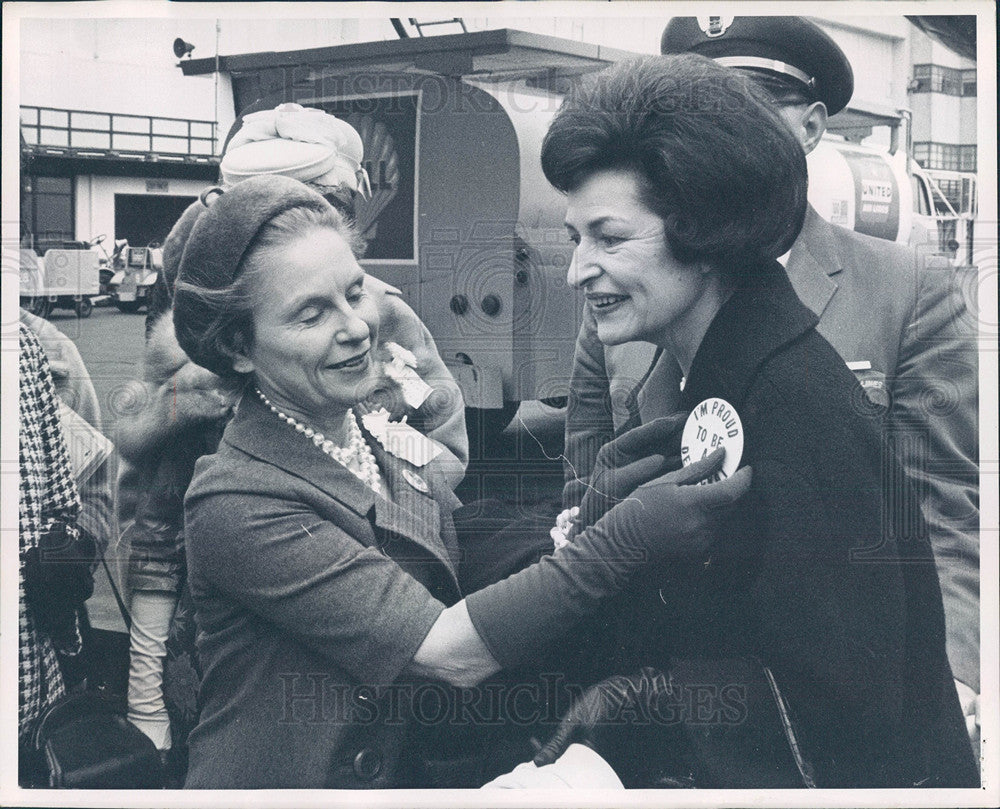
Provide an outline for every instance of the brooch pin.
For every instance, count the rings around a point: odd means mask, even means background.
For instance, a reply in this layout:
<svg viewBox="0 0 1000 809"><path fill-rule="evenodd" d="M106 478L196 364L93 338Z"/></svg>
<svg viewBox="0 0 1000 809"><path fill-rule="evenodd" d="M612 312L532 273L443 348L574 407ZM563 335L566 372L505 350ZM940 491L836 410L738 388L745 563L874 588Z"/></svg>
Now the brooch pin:
<svg viewBox="0 0 1000 809"><path fill-rule="evenodd" d="M423 478L410 470L405 468L401 470L403 478L414 488L422 493L429 493L429 486Z"/></svg>

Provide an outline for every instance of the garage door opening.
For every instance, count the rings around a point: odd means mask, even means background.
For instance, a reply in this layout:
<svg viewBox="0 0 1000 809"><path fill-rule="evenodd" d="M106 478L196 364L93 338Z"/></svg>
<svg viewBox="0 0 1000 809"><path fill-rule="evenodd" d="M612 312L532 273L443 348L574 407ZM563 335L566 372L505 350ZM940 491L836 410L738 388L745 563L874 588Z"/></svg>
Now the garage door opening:
<svg viewBox="0 0 1000 809"><path fill-rule="evenodd" d="M184 196L115 194L115 239L127 239L132 246L162 245L174 224L180 217L183 212L197 197Z"/></svg>

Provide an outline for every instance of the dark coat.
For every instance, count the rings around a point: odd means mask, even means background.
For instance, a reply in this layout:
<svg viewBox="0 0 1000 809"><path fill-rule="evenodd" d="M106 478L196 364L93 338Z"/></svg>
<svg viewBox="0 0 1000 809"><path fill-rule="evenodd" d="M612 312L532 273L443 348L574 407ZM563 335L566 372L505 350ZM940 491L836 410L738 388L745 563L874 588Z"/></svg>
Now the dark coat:
<svg viewBox="0 0 1000 809"><path fill-rule="evenodd" d="M425 494L412 466L383 452L371 438L388 496L378 495L267 410L254 396L245 394L216 454L200 458L185 503L188 577L199 629L198 646L204 671L200 722L191 734L188 787L241 788L389 787L407 783L407 736L411 729L409 699L421 684L407 681L402 673L442 610L460 598L456 577L457 549L450 514L458 503L450 489L425 470L418 471L430 489Z"/></svg>
<svg viewBox="0 0 1000 809"><path fill-rule="evenodd" d="M937 559L945 605L948 652L955 677L979 692L979 554L977 364L975 323L950 266L925 259L906 247L828 224L811 207L787 261L787 272L797 296L819 319L817 330L856 371L857 378L875 400L892 405L887 414L870 407L868 414L894 442L906 473L924 487L922 498L912 505L922 511ZM645 421L678 409L678 364L664 355L641 387L637 385L649 371L656 347L644 342L604 347L598 339L592 313L585 316L576 348L566 426L566 456L585 481L597 452L615 429L637 415ZM568 485L568 500L579 500L579 486Z"/></svg>
<svg viewBox="0 0 1000 809"><path fill-rule="evenodd" d="M753 269L752 280L721 308L700 345L681 396L680 408L689 412L708 397L722 397L738 411L746 437L741 464L753 466L752 491L722 530L706 564L668 568L651 575L635 607L649 618L644 658L666 665L667 658L758 656L773 672L789 704L803 752L812 765L818 787L971 786L979 782L946 654L942 600L933 558L922 524L906 525L897 516L912 513L898 463L867 414L868 402L859 384L829 343L815 331L817 317L799 301L778 262Z"/></svg>

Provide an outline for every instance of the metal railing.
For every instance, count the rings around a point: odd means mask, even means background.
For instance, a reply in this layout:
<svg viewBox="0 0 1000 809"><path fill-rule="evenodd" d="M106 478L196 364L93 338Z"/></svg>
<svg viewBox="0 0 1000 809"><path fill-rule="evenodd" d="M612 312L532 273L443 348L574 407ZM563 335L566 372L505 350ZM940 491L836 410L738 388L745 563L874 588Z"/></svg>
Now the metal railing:
<svg viewBox="0 0 1000 809"><path fill-rule="evenodd" d="M100 112L31 106L21 106L21 131L24 147L37 153L83 157L175 160L187 162L208 162L214 160L217 137L215 121Z"/></svg>
<svg viewBox="0 0 1000 809"><path fill-rule="evenodd" d="M939 214L946 214L955 219L973 219L978 211L977 175L969 172L924 169L924 173L928 178L935 207Z"/></svg>

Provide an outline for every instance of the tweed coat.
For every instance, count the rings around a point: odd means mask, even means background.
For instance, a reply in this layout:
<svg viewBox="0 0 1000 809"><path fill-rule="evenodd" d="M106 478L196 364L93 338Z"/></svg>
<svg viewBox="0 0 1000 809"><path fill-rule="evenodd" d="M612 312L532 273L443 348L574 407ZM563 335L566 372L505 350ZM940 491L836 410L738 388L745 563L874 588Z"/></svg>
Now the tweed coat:
<svg viewBox="0 0 1000 809"><path fill-rule="evenodd" d="M224 788L285 787L385 787L406 784L409 686L402 674L441 611L460 597L456 575L457 549L450 514L459 502L438 477L385 453L371 438L388 496L380 496L269 412L253 395L244 395L215 455L200 458L185 501L188 579L199 629L198 647L203 666L201 718L190 737L190 767L186 786Z"/></svg>
<svg viewBox="0 0 1000 809"><path fill-rule="evenodd" d="M949 655L956 678L979 692L978 365L975 326L951 268L922 259L913 250L826 223L810 206L801 232L791 251L785 268L797 295L819 318L817 329L852 367L873 403L868 417L882 428L883 440L895 449L910 480L916 484L916 499L934 549L944 598ZM675 362L665 355L652 367L656 349L646 342L604 347L597 337L593 315L586 312L577 343L566 422L566 506L579 502L580 488L574 480L587 480L597 451L631 417L646 420L677 410L681 372Z"/></svg>
<svg viewBox="0 0 1000 809"><path fill-rule="evenodd" d="M942 604L933 557L920 527L906 523L905 502L883 497L882 471L896 469L892 456L885 457L876 427L866 416L862 388L831 346L815 330L816 317L798 300L778 262L755 269L752 282L737 291L716 315L697 352L678 405L688 412L710 397L724 398L739 414L746 438L741 462L753 467L751 490L718 534L704 561L650 570L619 603L622 621L636 638L621 655L620 666L656 665L667 669L673 659L757 657L772 670L790 710L799 743L818 787L977 786L978 776L946 654Z"/></svg>

